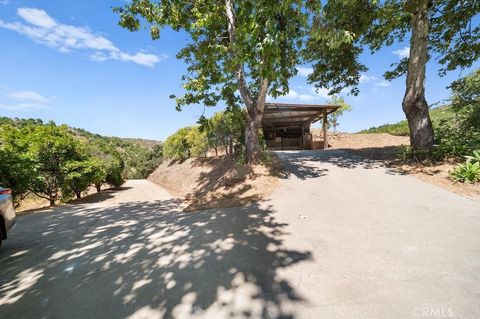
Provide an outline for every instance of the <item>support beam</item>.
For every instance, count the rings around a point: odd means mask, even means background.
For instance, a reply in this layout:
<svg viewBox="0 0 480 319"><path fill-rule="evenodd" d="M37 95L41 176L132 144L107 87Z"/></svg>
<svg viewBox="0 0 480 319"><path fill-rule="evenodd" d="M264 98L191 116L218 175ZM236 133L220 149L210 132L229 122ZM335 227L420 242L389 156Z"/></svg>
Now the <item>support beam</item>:
<svg viewBox="0 0 480 319"><path fill-rule="evenodd" d="M327 133L328 125L328 117L327 119L328 114L326 110L324 110L323 113L323 133L324 149L327 149L328 147L328 131Z"/></svg>
<svg viewBox="0 0 480 319"><path fill-rule="evenodd" d="M304 127L302 124L301 131L301 147L303 151L305 149L304 140Z"/></svg>

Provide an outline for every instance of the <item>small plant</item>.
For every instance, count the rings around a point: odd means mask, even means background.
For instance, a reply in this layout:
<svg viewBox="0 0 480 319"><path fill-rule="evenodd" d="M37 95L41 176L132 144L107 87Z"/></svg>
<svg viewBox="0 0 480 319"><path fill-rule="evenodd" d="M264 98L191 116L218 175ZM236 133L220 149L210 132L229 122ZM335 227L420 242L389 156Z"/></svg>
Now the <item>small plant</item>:
<svg viewBox="0 0 480 319"><path fill-rule="evenodd" d="M473 155L471 156L466 156L464 157L468 159L466 160L469 160L475 163L476 161L476 163L480 163L480 149L473 151Z"/></svg>
<svg viewBox="0 0 480 319"><path fill-rule="evenodd" d="M454 179L461 182L465 182L474 183L480 181L480 162L473 162L469 160L468 159L466 163L457 165L450 173L453 179Z"/></svg>

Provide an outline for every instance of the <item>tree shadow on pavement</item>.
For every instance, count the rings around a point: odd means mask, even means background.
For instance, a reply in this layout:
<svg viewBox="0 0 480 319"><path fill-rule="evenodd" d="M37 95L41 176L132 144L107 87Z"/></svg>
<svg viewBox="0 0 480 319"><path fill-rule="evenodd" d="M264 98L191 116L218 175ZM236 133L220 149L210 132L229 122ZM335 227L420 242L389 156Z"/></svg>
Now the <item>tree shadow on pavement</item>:
<svg viewBox="0 0 480 319"><path fill-rule="evenodd" d="M387 151L382 148L378 149L359 149L355 150L345 149L337 149L306 151L293 151L279 153L282 159L287 172L284 177L287 178L290 174L302 179L314 178L324 176L328 174L328 168L321 168L318 164L324 163L333 165L342 168L350 169L361 168L367 169L386 168L386 174L400 175L403 174L401 171L397 170L384 158L366 157L370 154L377 152L376 154L383 152L392 152L391 147L386 147Z"/></svg>
<svg viewBox="0 0 480 319"><path fill-rule="evenodd" d="M272 208L261 208L257 203L240 207L190 212L180 212L178 199L160 201L128 203L106 208L85 205L62 212L27 216L31 221L19 220L17 228L0 254L0 300L2 318L176 318L200 316L207 317L244 317L292 318L290 305L304 301L289 282L281 278L279 270L312 258L310 252L289 250L282 246L285 224L277 223Z"/></svg>

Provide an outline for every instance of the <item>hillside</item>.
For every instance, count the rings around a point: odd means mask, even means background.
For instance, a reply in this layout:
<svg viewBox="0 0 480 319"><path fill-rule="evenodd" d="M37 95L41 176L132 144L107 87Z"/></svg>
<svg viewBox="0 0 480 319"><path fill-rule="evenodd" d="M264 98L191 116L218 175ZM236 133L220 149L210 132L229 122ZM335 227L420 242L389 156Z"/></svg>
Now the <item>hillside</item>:
<svg viewBox="0 0 480 319"><path fill-rule="evenodd" d="M162 142L136 138L124 138L105 136L89 132L83 129L70 127L69 128L73 134L80 139L84 139L104 143L113 147L120 155L124 161L125 167L123 174L124 178L129 179L134 179L145 178L160 164L162 157ZM16 118L0 117L0 127L4 125L10 125L18 127L28 125L42 125L47 124L39 119L22 119Z"/></svg>
<svg viewBox="0 0 480 319"><path fill-rule="evenodd" d="M281 165L275 157L268 166L260 165L249 166L237 163L233 156L219 156L206 158L190 158L183 161L164 161L147 179L167 189L173 195L183 199L185 205L184 209L188 211L210 208L227 207L243 205L247 203L257 201L269 195L278 185L278 176L282 171Z"/></svg>
<svg viewBox="0 0 480 319"><path fill-rule="evenodd" d="M376 127L372 127L368 129L358 132L367 134L374 133L388 133L394 135L404 136L408 136L409 132L408 125L406 119L396 123L390 124L386 124ZM431 109L430 114L434 127L440 124L444 120L448 121L454 119L454 113L450 105L446 105Z"/></svg>

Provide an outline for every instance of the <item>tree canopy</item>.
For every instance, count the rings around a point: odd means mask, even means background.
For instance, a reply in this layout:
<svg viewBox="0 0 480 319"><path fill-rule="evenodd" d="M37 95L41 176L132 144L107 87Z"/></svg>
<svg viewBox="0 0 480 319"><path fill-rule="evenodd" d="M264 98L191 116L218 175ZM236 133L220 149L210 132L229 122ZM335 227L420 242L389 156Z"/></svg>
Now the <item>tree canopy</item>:
<svg viewBox="0 0 480 319"><path fill-rule="evenodd" d="M140 30L144 24L149 25L152 38L158 39L164 26L171 26L174 30L188 32L190 41L178 52L177 57L184 60L188 66L187 72L183 77L185 94L181 96L172 95L179 109L186 105L200 103L207 106L214 106L220 101L224 101L230 107L243 102L247 109L246 142L247 159L250 163L260 160L259 131L267 93L274 97L285 94L289 91L289 79L297 73L296 67L303 61L301 53L313 13L320 8L320 2L292 0L278 1L235 1L229 0L203 1L194 1L164 0L160 1L134 0L122 7L113 9L120 15L120 25L132 31Z"/></svg>
<svg viewBox="0 0 480 319"><path fill-rule="evenodd" d="M330 88L332 93L337 93L346 87L354 94L358 93L358 85L361 73L369 69L359 59L360 55L368 48L373 54L382 48L408 39L410 43L410 56L393 65L393 69L385 71L385 79L392 79L406 74L406 91L402 106L408 121L412 148L417 149L431 150L434 143L433 129L428 113L428 105L425 98L426 63L433 58L440 64L439 75L443 75L448 71L470 66L480 57L480 26L475 19L480 11L480 1L441 0L437 1L423 0L388 0L384 1L366 0L328 0L322 10L321 14L315 17L305 53L307 60L313 62L314 70L308 80L317 86Z"/></svg>
<svg viewBox="0 0 480 319"><path fill-rule="evenodd" d="M52 206L59 201L67 201L73 196L79 197L93 185L100 191L103 184L119 186L123 183L123 176L125 167L123 159L114 147L101 138L85 138L86 133L79 137L78 131L64 125L58 126L51 122L46 124L38 120L25 120L0 118L0 185L12 189L15 204L18 205L23 198L31 192L49 201Z"/></svg>

